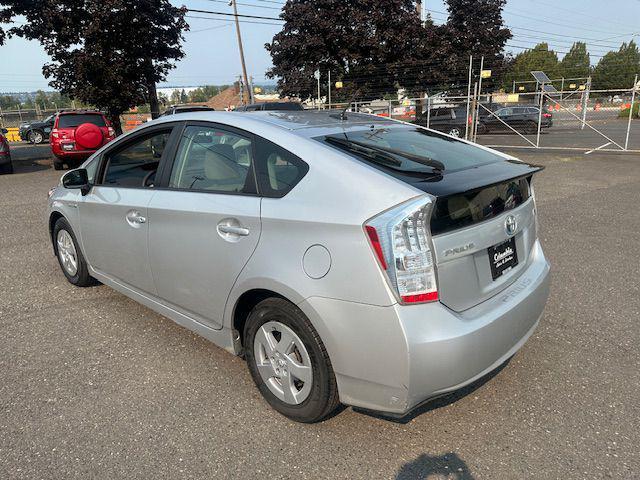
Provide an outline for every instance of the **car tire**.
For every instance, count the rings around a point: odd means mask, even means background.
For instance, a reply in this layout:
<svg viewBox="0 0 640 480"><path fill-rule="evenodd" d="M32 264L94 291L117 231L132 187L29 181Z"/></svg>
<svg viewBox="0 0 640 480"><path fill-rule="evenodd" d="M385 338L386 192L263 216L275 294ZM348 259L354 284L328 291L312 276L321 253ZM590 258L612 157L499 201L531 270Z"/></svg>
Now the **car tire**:
<svg viewBox="0 0 640 480"><path fill-rule="evenodd" d="M75 235L71 227L65 218L61 217L56 222L54 226L52 238L54 251L63 272L68 281L76 286L85 287L94 285L96 282L89 274L87 263L80 249Z"/></svg>
<svg viewBox="0 0 640 480"><path fill-rule="evenodd" d="M527 134L537 134L537 123L535 122L527 122L524 128L524 132Z"/></svg>
<svg viewBox="0 0 640 480"><path fill-rule="evenodd" d="M244 330L245 357L251 376L264 398L275 410L294 421L305 423L313 423L322 420L337 408L339 400L335 377L328 354L318 334L302 311L295 305L282 298L269 298L256 305L248 316Z"/></svg>
<svg viewBox="0 0 640 480"><path fill-rule="evenodd" d="M13 166L12 163L6 163L8 164L0 165L0 174L13 174L14 172Z"/></svg>
<svg viewBox="0 0 640 480"><path fill-rule="evenodd" d="M451 127L447 129L447 134L454 137L459 138L463 135L462 134L461 131L459 127Z"/></svg>
<svg viewBox="0 0 640 480"><path fill-rule="evenodd" d="M45 137L43 132L39 130L33 130L28 133L28 138L30 143L36 145L40 144L44 142Z"/></svg>
<svg viewBox="0 0 640 480"><path fill-rule="evenodd" d="M56 160L53 161L53 166L54 170L62 170L64 167L64 163L60 161Z"/></svg>

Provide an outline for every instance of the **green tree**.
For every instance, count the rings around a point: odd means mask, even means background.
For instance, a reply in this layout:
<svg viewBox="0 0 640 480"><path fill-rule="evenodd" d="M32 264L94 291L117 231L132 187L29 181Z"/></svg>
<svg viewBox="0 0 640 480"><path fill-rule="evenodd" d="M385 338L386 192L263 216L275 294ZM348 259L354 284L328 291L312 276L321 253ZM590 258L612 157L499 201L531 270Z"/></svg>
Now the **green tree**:
<svg viewBox="0 0 640 480"><path fill-rule="evenodd" d="M492 78L483 81L483 85L490 89L494 86L495 79L500 78L505 71L505 60L504 49L508 40L512 37L512 33L505 25L502 13L507 0L446 0L449 15L446 25L446 36L451 39L451 50L448 56L448 74L453 78L461 79L458 83L466 84L465 73L468 68L470 54L478 61L484 56L484 68L492 71Z"/></svg>
<svg viewBox="0 0 640 480"><path fill-rule="evenodd" d="M579 78L589 76L591 72L591 66L590 57L588 52L586 43L580 42L576 42L572 46L569 52L564 57L560 63L558 74L565 78Z"/></svg>
<svg viewBox="0 0 640 480"><path fill-rule="evenodd" d="M532 49L519 53L514 59L509 70L505 76L505 88L510 89L513 81L532 81L531 71L543 71L552 79L556 78L559 74L560 68L557 55L553 50L550 50L547 43L540 43Z"/></svg>
<svg viewBox="0 0 640 480"><path fill-rule="evenodd" d="M376 98L396 91L398 78L387 68L390 64L411 59L422 28L413 0L346 0L339 2L332 0L288 0L284 6L281 17L285 22L283 28L266 47L272 57L273 67L266 74L271 78L278 78L278 86L281 94L306 98L317 96L317 84L313 73L319 69L323 77L323 91L326 91L326 73L331 69L332 79L343 81L342 97L347 97L358 91L361 97Z"/></svg>
<svg viewBox="0 0 640 480"><path fill-rule="evenodd" d="M594 70L592 80L593 87L597 89L627 89L631 88L636 74L640 74L640 52L635 42L631 40L628 44L624 42L618 51L608 53L601 58Z"/></svg>
<svg viewBox="0 0 640 480"><path fill-rule="evenodd" d="M165 79L168 72L184 54L181 45L183 31L188 28L184 18L186 9L173 7L168 0L146 0L142 2L132 2L128 0L34 0L27 2L23 0L3 0L4 7L0 12L0 21L8 22L16 16L24 16L27 22L0 33L0 43L7 34L38 40L53 60L42 68L44 75L51 80L50 85L67 95L105 110L117 131L121 131L119 115L137 104L150 103L153 115L159 113L155 83Z"/></svg>

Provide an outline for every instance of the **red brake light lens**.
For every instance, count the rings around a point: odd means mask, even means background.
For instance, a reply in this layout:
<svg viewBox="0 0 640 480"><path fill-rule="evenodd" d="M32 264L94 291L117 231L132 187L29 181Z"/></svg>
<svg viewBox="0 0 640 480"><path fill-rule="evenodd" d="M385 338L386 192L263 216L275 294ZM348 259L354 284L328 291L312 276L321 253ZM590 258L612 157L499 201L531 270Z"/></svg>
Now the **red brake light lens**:
<svg viewBox="0 0 640 480"><path fill-rule="evenodd" d="M375 227L367 225L365 228L366 231L375 253L383 269L383 270L387 270L387 266L382 249L377 231Z"/></svg>
<svg viewBox="0 0 640 480"><path fill-rule="evenodd" d="M401 204L372 218L364 225L368 238L388 283L402 304L413 304L437 301L439 299L434 257L431 251L429 221L433 202L425 196Z"/></svg>

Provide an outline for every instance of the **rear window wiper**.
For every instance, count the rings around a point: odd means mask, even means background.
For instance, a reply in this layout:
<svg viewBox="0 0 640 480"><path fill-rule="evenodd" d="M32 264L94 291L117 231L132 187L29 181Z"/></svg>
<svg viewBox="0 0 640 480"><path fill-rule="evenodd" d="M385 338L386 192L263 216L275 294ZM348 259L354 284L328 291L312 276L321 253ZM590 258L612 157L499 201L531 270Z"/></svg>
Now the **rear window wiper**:
<svg viewBox="0 0 640 480"><path fill-rule="evenodd" d="M378 164L400 170L398 167L402 167L402 162L389 153L383 152L369 146L348 140L334 137L326 137L325 140L330 143Z"/></svg>
<svg viewBox="0 0 640 480"><path fill-rule="evenodd" d="M425 157L400 150L378 146L371 146L367 144L361 144L358 142L354 142L383 152L385 152L394 155L400 156L408 159L415 162L431 167L436 170L441 171L445 171L445 165L441 162L437 160L431 158Z"/></svg>
<svg viewBox="0 0 640 480"><path fill-rule="evenodd" d="M402 171L407 169L397 168L402 166L402 162L395 157L399 156L420 164L427 166L438 172L442 172L445 168L444 164L438 161L405 152L378 146L374 146L361 142L334 137L325 137L327 142L340 146L382 165Z"/></svg>

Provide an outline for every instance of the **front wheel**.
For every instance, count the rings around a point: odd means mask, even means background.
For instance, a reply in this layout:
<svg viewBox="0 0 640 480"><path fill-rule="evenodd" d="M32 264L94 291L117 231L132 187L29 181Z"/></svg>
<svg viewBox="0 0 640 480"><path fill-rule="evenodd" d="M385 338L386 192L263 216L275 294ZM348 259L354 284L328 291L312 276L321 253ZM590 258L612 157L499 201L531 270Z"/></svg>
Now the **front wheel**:
<svg viewBox="0 0 640 480"><path fill-rule="evenodd" d="M29 131L28 137L29 141L33 144L40 144L44 142L44 133L38 130L34 130L30 132Z"/></svg>
<svg viewBox="0 0 640 480"><path fill-rule="evenodd" d="M53 234L54 251L59 262L61 268L68 281L74 285L82 287L94 285L95 281L89 274L87 264L78 245L74 232L68 222L63 218L59 218L54 225Z"/></svg>
<svg viewBox="0 0 640 480"><path fill-rule="evenodd" d="M329 415L337 406L339 402L335 376L326 350L318 334L302 311L296 306L281 298L269 298L259 303L250 313L245 326L244 338L246 359L252 377L262 395L273 408L292 420L305 423L317 422Z"/></svg>

